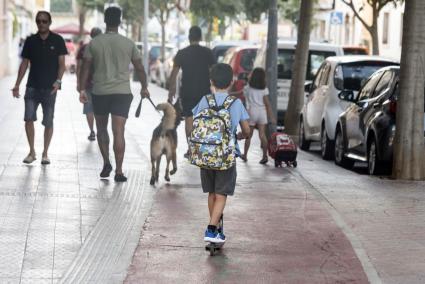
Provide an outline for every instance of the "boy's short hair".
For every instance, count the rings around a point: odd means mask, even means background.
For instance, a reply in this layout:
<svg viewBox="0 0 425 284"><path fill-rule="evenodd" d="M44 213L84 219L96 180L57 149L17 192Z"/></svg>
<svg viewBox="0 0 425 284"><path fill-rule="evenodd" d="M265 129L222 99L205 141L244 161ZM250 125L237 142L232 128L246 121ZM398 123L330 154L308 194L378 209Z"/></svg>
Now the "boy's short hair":
<svg viewBox="0 0 425 284"><path fill-rule="evenodd" d="M202 40L202 31L199 26L192 26L189 31L189 41L196 42L198 42Z"/></svg>
<svg viewBox="0 0 425 284"><path fill-rule="evenodd" d="M224 89L228 88L231 84L233 79L233 71L230 65L223 63L219 63L214 65L213 65L210 71L210 78L212 82L212 83L215 87L220 89Z"/></svg>
<svg viewBox="0 0 425 284"><path fill-rule="evenodd" d="M120 25L121 21L121 10L119 7L111 6L106 9L104 15L104 21L108 27L117 27Z"/></svg>

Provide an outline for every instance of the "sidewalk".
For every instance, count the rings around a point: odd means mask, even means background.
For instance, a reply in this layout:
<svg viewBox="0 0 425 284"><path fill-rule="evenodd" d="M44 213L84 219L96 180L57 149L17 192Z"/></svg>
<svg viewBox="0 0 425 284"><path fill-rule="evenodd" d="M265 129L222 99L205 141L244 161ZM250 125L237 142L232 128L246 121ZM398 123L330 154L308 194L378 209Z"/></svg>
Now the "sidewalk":
<svg viewBox="0 0 425 284"><path fill-rule="evenodd" d="M135 95L126 130L127 145L124 166L130 182L118 185L112 180L99 180L98 175L102 166L97 144L87 140L88 130L75 90L75 76L65 76L64 90L58 95L55 120L55 131L50 152L51 165L41 167L42 127L36 122L36 145L38 160L29 166L21 163L28 150L23 124L23 99L14 100L9 91L13 78L0 80L0 129L0 283L121 283L125 278L126 283L319 283L425 283L425 224L425 207L424 182L401 182L364 175L362 170L348 171L322 160L318 153L299 152L299 165L297 169L274 168L272 162L265 166L258 164L260 157L258 138L254 139L248 163L238 162L238 178L235 196L229 198L225 213L225 233L228 240L222 252L211 258L204 249L203 234L208 221L207 197L201 190L198 169L182 159L186 148L183 123L179 128L178 170L169 183L164 182L164 161L161 168L159 185L153 187L148 184L150 175L149 144L152 132L161 119L148 102L144 100L140 119L133 116L140 98ZM166 100L166 91L150 84L153 102L158 103ZM138 87L134 85L134 93L138 94Z"/></svg>

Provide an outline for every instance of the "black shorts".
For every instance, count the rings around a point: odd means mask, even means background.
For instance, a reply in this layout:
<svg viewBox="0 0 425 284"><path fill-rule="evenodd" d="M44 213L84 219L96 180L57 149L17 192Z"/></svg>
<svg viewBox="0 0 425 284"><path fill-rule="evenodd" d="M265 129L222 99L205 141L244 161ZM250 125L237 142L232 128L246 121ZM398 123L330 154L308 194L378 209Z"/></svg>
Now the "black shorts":
<svg viewBox="0 0 425 284"><path fill-rule="evenodd" d="M236 182L237 173L236 168L236 164L234 166L226 170L215 170L201 169L200 173L201 179L202 188L204 193L214 193L227 196L232 196L234 193Z"/></svg>
<svg viewBox="0 0 425 284"><path fill-rule="evenodd" d="M201 99L202 98L196 99L188 99L182 98L181 100L182 110L182 114L184 117L188 117L193 116L192 109L198 104Z"/></svg>
<svg viewBox="0 0 425 284"><path fill-rule="evenodd" d="M27 87L24 98L25 104L25 108L24 121L37 121L37 110L40 103L43 111L43 117L42 124L47 128L53 128L53 122L55 106L56 97L56 93L51 94L52 89L36 89L31 87Z"/></svg>
<svg viewBox="0 0 425 284"><path fill-rule="evenodd" d="M133 94L118 94L98 95L92 94L92 100L93 110L95 115L108 115L110 114L123 117L128 118L128 115L131 103L133 99Z"/></svg>

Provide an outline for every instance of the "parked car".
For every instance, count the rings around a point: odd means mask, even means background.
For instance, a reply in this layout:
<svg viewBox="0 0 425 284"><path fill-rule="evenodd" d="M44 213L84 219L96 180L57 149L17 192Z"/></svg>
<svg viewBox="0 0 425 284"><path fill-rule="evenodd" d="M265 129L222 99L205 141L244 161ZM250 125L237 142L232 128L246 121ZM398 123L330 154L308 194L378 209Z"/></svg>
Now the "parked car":
<svg viewBox="0 0 425 284"><path fill-rule="evenodd" d="M252 43L248 41L218 41L212 43L212 51L214 56L215 62L219 63L223 62L226 53L229 49L233 47L240 46L252 45Z"/></svg>
<svg viewBox="0 0 425 284"><path fill-rule="evenodd" d="M254 46L245 46L241 47L234 47L228 50L222 62L229 64L233 68L234 82L231 88L231 92L235 94L235 96L239 98L243 101L245 101L245 99L242 92L247 80L249 72L251 72L253 68L253 63L256 56L257 51L258 47Z"/></svg>
<svg viewBox="0 0 425 284"><path fill-rule="evenodd" d="M332 159L334 155L334 142L336 125L340 114L347 108L350 103L339 99L338 95L342 90L351 91L356 95L362 85L374 72L383 67L391 65L398 65L397 61L375 56L351 56L329 57L323 62L312 83L306 84L306 101L304 106L300 115L300 125L299 134L300 148L304 150L308 150L312 141L321 141L321 154L323 159Z"/></svg>
<svg viewBox="0 0 425 284"><path fill-rule="evenodd" d="M289 92L292 76L293 64L295 55L295 51L297 42L294 40L278 40L278 74L277 97L278 123L283 123L283 119L287 108L289 97ZM309 49L308 63L306 77L306 81L309 82L313 79L322 62L328 57L333 56L339 56L343 55L343 50L341 46L324 43L318 43L310 42ZM265 42L258 51L254 63L254 67L261 67L265 69L266 63L266 55L267 45Z"/></svg>
<svg viewBox="0 0 425 284"><path fill-rule="evenodd" d="M344 46L343 48L345 56L346 55L368 55L369 53L369 51L367 47L359 46Z"/></svg>
<svg viewBox="0 0 425 284"><path fill-rule="evenodd" d="M352 103L350 107L340 116L336 130L335 163L338 165L349 168L353 166L355 161L359 161L368 162L368 174L377 174L391 169L393 154L393 146L396 124L396 115L397 101L399 97L399 67L393 66L381 69L372 75L362 88L357 96L351 91L342 91L339 96L341 99Z"/></svg>

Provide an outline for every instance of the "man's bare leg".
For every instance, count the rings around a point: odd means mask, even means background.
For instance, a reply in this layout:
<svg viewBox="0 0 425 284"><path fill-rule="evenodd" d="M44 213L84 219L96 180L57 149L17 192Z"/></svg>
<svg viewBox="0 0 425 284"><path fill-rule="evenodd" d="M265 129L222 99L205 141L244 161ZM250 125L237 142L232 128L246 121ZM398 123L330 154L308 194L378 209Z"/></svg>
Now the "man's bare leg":
<svg viewBox="0 0 425 284"><path fill-rule="evenodd" d="M107 128L108 124L108 120L109 116L107 115L95 115L96 119L97 137L99 147L103 160L104 166L103 164L103 169L101 173L101 177L108 177L112 169L109 157L109 137Z"/></svg>
<svg viewBox="0 0 425 284"><path fill-rule="evenodd" d="M115 171L117 175L121 175L123 174L122 167L124 157L125 149L125 139L124 135L125 129L126 118L120 116L112 115L112 129L114 138L113 145L116 163L116 171Z"/></svg>
<svg viewBox="0 0 425 284"><path fill-rule="evenodd" d="M189 116L191 117L185 117L185 131L187 143L190 136L192 128L193 122L193 116ZM185 155L185 157L188 158L189 150L190 149L188 149ZM187 154L187 157L186 156Z"/></svg>
<svg viewBox="0 0 425 284"><path fill-rule="evenodd" d="M48 151L52 137L53 133L53 127L48 128L46 127L45 126L44 135L44 149L42 154L42 158L48 158Z"/></svg>
<svg viewBox="0 0 425 284"><path fill-rule="evenodd" d="M87 113L86 116L88 125L91 132L93 132L94 122L94 114L92 113Z"/></svg>
<svg viewBox="0 0 425 284"><path fill-rule="evenodd" d="M35 158L36 152L35 154L34 141L35 133L34 126L34 122L32 121L26 121L25 124L25 129L28 142L30 150L29 155L30 155Z"/></svg>

